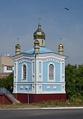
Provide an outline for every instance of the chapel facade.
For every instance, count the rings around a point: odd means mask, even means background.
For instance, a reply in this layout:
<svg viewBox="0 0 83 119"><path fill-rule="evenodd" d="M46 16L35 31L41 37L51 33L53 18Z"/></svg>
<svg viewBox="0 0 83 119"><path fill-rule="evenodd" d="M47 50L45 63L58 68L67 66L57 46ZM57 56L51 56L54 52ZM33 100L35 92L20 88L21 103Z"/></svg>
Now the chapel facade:
<svg viewBox="0 0 83 119"><path fill-rule="evenodd" d="M34 43L34 47L31 49L25 52L21 52L21 48L19 44L18 43L15 47L15 56L13 56L14 64L14 78L13 91L14 97L23 103L27 103L38 102L48 100L66 100L65 82L65 64L66 56L62 54L64 53L64 48L62 44L60 43L58 46L58 53L55 52L46 48L46 45L45 34L41 28L41 26L39 23L37 29L33 34Z"/></svg>

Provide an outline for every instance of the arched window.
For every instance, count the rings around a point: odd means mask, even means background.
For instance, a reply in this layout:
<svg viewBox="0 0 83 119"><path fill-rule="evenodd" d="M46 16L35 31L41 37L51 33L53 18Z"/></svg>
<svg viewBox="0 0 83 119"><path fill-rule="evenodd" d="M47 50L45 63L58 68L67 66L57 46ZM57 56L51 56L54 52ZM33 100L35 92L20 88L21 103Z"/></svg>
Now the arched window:
<svg viewBox="0 0 83 119"><path fill-rule="evenodd" d="M26 80L26 65L24 63L23 68L23 80Z"/></svg>
<svg viewBox="0 0 83 119"><path fill-rule="evenodd" d="M49 66L49 80L54 80L54 66L55 65L51 64Z"/></svg>

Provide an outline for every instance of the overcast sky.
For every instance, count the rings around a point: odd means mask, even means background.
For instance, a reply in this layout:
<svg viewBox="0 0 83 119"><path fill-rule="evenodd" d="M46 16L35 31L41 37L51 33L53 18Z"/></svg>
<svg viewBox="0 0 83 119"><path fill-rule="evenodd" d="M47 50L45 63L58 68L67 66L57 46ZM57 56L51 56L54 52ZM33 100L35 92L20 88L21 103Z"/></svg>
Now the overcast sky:
<svg viewBox="0 0 83 119"><path fill-rule="evenodd" d="M15 53L15 46L18 41L21 46L21 51L26 51L32 48L33 46L33 34L36 30L38 26L39 20L38 22L38 17L42 18L41 19L40 22L42 26L42 30L45 32L46 36L46 48L47 48L56 52L58 52L58 44L61 43L64 45L64 54L68 56L70 56L69 57L66 62L68 65L68 63L73 64L83 64L83 0L0 0L0 55L11 54L9 55L14 55ZM16 39L19 38L19 41ZM67 8L69 9L64 9Z"/></svg>

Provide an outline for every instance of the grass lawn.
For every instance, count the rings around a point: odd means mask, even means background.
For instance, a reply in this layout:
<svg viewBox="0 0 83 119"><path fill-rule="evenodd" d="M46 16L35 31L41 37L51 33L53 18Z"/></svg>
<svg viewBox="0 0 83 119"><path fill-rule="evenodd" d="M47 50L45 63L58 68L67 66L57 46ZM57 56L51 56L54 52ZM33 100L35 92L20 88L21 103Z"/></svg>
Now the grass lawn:
<svg viewBox="0 0 83 119"><path fill-rule="evenodd" d="M75 106L80 107L81 106L82 108L83 104L83 100L81 99L73 99L73 100L59 101L45 101L38 103L24 104L26 103L22 104L23 103L18 104L4 105L0 105L0 109L8 109L13 108L11 109L18 108L32 108L45 107L70 107L70 106L74 107Z"/></svg>

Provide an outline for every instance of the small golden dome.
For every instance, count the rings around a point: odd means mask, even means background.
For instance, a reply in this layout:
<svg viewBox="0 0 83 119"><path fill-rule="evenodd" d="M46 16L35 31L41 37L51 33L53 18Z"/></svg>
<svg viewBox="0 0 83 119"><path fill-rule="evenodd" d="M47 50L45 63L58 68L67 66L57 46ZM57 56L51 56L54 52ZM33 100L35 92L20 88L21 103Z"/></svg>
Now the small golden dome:
<svg viewBox="0 0 83 119"><path fill-rule="evenodd" d="M63 49L63 44L60 43L58 46L58 49Z"/></svg>
<svg viewBox="0 0 83 119"><path fill-rule="evenodd" d="M34 45L34 51L35 53L39 52L40 46L39 45L39 41L37 40L35 40Z"/></svg>
<svg viewBox="0 0 83 119"><path fill-rule="evenodd" d="M16 44L15 48L18 49L16 48L20 49L20 45L18 44Z"/></svg>
<svg viewBox="0 0 83 119"><path fill-rule="evenodd" d="M39 42L40 41L36 40L35 39L34 46L39 46Z"/></svg>
<svg viewBox="0 0 83 119"><path fill-rule="evenodd" d="M34 39L45 39L45 33L42 31L41 26L39 23L38 28L34 33L34 35L33 33Z"/></svg>
<svg viewBox="0 0 83 119"><path fill-rule="evenodd" d="M20 54L21 50L21 46L18 44L16 44L15 49L15 53L16 55Z"/></svg>
<svg viewBox="0 0 83 119"><path fill-rule="evenodd" d="M64 53L64 49L63 44L60 43L58 46L58 52L59 54L63 54Z"/></svg>

